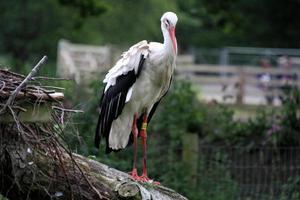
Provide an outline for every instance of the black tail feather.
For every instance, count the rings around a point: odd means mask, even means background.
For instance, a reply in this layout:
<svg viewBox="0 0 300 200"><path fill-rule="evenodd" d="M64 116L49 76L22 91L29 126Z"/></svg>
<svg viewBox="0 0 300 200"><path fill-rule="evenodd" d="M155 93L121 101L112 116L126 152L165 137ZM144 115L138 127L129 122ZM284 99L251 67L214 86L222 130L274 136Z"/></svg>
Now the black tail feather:
<svg viewBox="0 0 300 200"><path fill-rule="evenodd" d="M95 147L99 149L100 145L101 138L100 129L101 121L101 117L99 114L99 116L96 129L94 141Z"/></svg>

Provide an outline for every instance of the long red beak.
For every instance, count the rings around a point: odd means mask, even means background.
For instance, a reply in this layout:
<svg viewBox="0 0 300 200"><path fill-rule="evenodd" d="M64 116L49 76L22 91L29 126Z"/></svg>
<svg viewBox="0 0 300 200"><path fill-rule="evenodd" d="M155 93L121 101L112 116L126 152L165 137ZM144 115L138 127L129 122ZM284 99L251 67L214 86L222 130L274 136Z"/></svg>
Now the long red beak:
<svg viewBox="0 0 300 200"><path fill-rule="evenodd" d="M175 54L177 54L177 42L175 34L175 27L170 27L169 30L169 34L172 41L173 47Z"/></svg>

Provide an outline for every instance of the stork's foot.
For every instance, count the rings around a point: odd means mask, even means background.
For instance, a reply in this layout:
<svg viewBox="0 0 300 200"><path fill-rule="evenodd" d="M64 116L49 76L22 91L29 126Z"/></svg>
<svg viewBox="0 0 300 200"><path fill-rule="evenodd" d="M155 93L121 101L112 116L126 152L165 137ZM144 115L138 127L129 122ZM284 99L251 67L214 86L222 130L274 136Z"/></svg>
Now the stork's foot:
<svg viewBox="0 0 300 200"><path fill-rule="evenodd" d="M137 170L135 167L130 173L129 171L129 175L131 175L131 178L136 181L145 182L152 183L158 185L160 185L160 182L155 181L149 178L147 175L143 174L142 176L138 176Z"/></svg>
<svg viewBox="0 0 300 200"><path fill-rule="evenodd" d="M155 181L151 179L146 175L143 174L140 178L140 181L145 182L154 183L152 184L160 185L160 182Z"/></svg>
<svg viewBox="0 0 300 200"><path fill-rule="evenodd" d="M137 181L141 181L141 177L139 176L138 175L137 170L135 167L130 173L129 171L129 176L130 174L132 179Z"/></svg>

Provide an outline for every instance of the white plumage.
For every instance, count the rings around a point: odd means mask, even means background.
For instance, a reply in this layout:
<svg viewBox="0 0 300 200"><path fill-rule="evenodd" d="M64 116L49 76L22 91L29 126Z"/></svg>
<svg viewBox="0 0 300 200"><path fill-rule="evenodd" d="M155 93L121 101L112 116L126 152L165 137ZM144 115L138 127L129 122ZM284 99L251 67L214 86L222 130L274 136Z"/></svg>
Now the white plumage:
<svg viewBox="0 0 300 200"><path fill-rule="evenodd" d="M133 116L136 112L139 117L144 112L149 112L154 104L161 99L163 95L167 92L175 66L175 58L172 53L163 55L164 49L163 44L153 43L148 44L146 41L142 41L130 48L111 70L106 76L104 83L107 83L105 90L114 85L118 76L122 74L125 75L130 71L134 69L135 73L137 72L140 56L144 55L146 59L143 68L139 77L129 90L126 97L126 103L121 114L117 119L113 121L109 136L109 148L115 150L125 148L128 142L133 120Z"/></svg>
<svg viewBox="0 0 300 200"><path fill-rule="evenodd" d="M124 75L125 75L130 71L134 69L136 74L137 74L138 65L140 60L140 56L144 54L145 58L148 56L149 52L149 46L146 40L144 40L129 48L129 50L123 53L120 60L118 60L114 67L110 69L102 83L107 83L105 89L105 93L109 87L115 85L117 77L118 77L123 74Z"/></svg>
<svg viewBox="0 0 300 200"><path fill-rule="evenodd" d="M100 114L96 134L95 143L98 148L101 135L106 138L108 152L125 148L130 142L130 137L133 131L135 124L140 132L142 129L141 119L144 118L143 123L149 122L158 103L168 90L170 85L175 66L175 62L177 53L177 44L175 34L175 28L177 21L177 15L171 12L166 12L161 19L161 27L164 38L164 43L150 42L149 44L145 39L129 48L129 50L123 53L120 60L116 63L114 67L109 70L103 82L106 84L102 97L100 105ZM136 117L140 120L135 121ZM134 138L138 137L136 133Z"/></svg>

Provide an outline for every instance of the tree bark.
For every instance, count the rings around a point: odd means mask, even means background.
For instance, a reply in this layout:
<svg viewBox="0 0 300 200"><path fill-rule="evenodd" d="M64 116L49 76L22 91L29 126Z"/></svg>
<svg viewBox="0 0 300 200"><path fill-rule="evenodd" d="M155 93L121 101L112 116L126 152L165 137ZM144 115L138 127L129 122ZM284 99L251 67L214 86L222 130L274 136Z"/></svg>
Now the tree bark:
<svg viewBox="0 0 300 200"><path fill-rule="evenodd" d="M50 141L45 142L41 141L24 141L20 132L11 130L16 130L14 124L0 124L0 193L10 199L82 199L86 200L105 199L147 199L172 200L170 199L186 200L186 198L168 188L150 183L144 183L133 181L129 175L93 160L70 152L64 147ZM42 125L23 126L23 130L36 130L38 127L42 129Z"/></svg>

